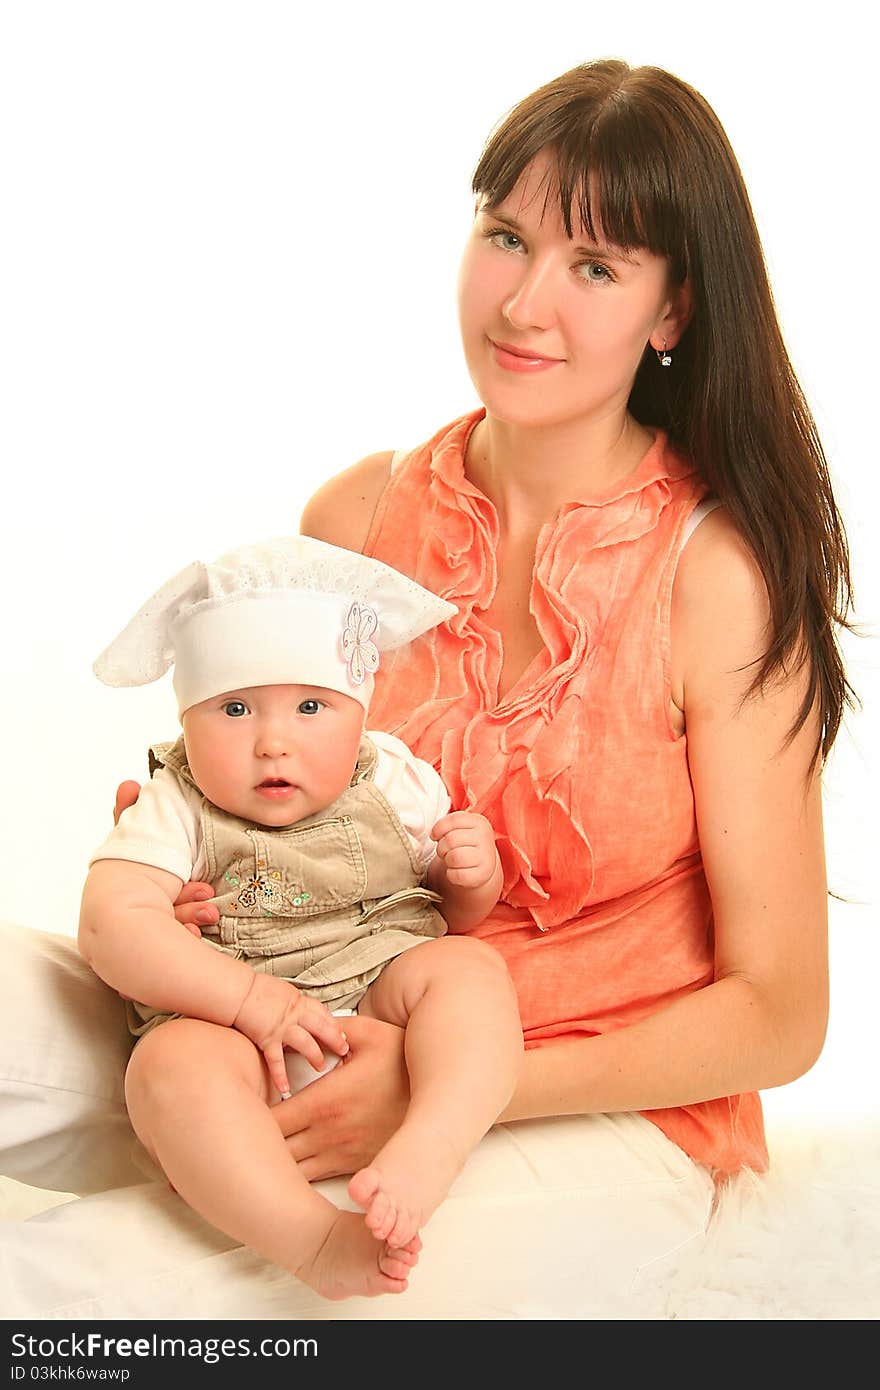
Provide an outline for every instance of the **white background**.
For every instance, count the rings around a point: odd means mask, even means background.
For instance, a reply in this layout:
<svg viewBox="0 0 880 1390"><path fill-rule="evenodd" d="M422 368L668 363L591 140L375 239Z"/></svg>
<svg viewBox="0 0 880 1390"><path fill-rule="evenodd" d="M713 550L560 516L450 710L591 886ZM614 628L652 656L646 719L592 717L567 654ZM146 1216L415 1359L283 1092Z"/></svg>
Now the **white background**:
<svg viewBox="0 0 880 1390"><path fill-rule="evenodd" d="M168 681L137 691L108 691L91 676L91 661L153 590L181 566L245 541L295 530L303 502L323 479L369 452L414 444L477 403L458 348L454 293L457 262L471 216L469 177L490 127L524 94L582 60L612 56L667 67L702 91L725 124L751 192L789 349L819 424L852 540L858 618L868 635L845 642L851 673L865 708L849 718L825 777L830 886L848 902L832 904L833 1015L823 1075L830 1109L860 1104L834 1060L868 1009L875 990L864 952L877 933L878 644L878 491L874 385L877 333L875 50L857 2L826 5L634 0L618 6L512 0L431 6L385 0L323 7L317 16L301 3L18 1L0 10L0 476L2 480L2 917L70 934L87 858L108 827L116 782L145 774L145 745L177 731Z"/></svg>

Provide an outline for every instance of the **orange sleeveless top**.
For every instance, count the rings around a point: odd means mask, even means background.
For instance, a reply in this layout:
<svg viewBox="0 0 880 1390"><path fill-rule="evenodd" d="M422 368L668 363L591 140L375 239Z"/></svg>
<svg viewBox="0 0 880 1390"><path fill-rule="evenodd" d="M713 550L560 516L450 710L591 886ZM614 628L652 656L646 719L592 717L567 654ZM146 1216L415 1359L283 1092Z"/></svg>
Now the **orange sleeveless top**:
<svg viewBox="0 0 880 1390"><path fill-rule="evenodd" d="M502 700L497 696L502 657L499 635L483 621L496 585L497 514L491 502L465 476L463 454L481 409L446 426L392 470L364 549L459 606L457 616L401 651L386 653L369 713L371 725L397 735L444 777L454 807L484 813L495 829L505 878L502 901L474 932L502 952L516 987L527 1048L576 1034L593 1036L626 1026L713 979L713 914L700 854L685 737L676 737L670 723L669 627L671 591L686 520L707 489L693 467L659 434L636 470L601 499L568 502L538 536L530 604L544 647ZM760 1097L752 1094L644 1113L694 1159L722 1172L767 1168Z"/></svg>

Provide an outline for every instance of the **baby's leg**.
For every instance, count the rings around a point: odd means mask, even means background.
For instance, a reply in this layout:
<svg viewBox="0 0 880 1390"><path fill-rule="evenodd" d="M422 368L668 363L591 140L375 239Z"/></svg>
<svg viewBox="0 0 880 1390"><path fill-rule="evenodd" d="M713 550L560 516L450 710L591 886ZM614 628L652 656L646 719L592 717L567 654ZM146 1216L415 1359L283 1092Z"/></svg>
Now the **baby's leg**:
<svg viewBox="0 0 880 1390"><path fill-rule="evenodd" d="M411 1101L401 1127L381 1149L371 1165L355 1174L349 1185L350 1196L366 1211L366 1223L376 1238L404 1246L424 1224L442 1200L475 1145L497 1119L513 1093L521 1065L523 1038L514 988L500 954L476 938L447 937L417 946L392 961L370 988L358 1011L405 1027L405 1052L411 1088Z"/></svg>
<svg viewBox="0 0 880 1390"><path fill-rule="evenodd" d="M167 1021L144 1037L134 1050L126 1076L126 1101L136 1133L184 1200L207 1221L291 1272L329 1299L404 1291L418 1243L405 1251L385 1245L376 1257L376 1242L355 1213L342 1212L309 1186L290 1156L268 1106L273 1096L263 1060L254 1045L238 1031L190 1018Z"/></svg>

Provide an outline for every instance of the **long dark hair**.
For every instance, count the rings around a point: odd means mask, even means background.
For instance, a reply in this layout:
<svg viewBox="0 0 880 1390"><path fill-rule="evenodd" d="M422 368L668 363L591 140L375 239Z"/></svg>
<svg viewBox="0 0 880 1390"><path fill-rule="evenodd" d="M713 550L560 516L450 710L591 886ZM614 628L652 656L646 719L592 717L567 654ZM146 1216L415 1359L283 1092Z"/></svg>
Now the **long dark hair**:
<svg viewBox="0 0 880 1390"><path fill-rule="evenodd" d="M594 239L599 234L625 248L644 247L668 260L674 282L691 281L694 317L677 347L672 369L663 369L647 345L629 399L629 410L640 423L661 427L691 457L740 530L762 571L769 595L772 634L748 693L758 691L774 676L807 667L810 679L790 740L818 706L821 730L815 756L825 759L838 732L845 707L854 702L838 644L838 627L850 627L851 584L848 545L817 429L790 362L777 319L760 241L741 171L718 118L702 96L676 76L655 67L632 68L617 59L579 65L533 93L513 109L490 136L473 176L473 191L492 207L504 201L535 154L550 148L557 168L553 187L569 237L576 217Z"/></svg>

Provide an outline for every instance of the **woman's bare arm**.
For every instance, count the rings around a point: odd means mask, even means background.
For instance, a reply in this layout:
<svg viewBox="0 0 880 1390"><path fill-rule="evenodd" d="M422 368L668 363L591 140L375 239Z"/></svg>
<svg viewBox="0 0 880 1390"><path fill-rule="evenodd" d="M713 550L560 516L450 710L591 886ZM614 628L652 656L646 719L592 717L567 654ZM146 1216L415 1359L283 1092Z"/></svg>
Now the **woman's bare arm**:
<svg viewBox="0 0 880 1390"><path fill-rule="evenodd" d="M787 747L785 743L803 696L803 676L793 675L743 702L757 658L764 646L768 610L765 587L755 565L728 519L720 511L703 521L682 556L674 590L672 624L674 694L684 710L700 840L715 917L715 983L681 999L639 1023L599 1038L570 1040L527 1052L522 1081L504 1119L548 1114L662 1108L785 1084L809 1069L821 1051L828 1019L827 896L819 777L809 769L818 728L812 719Z"/></svg>

